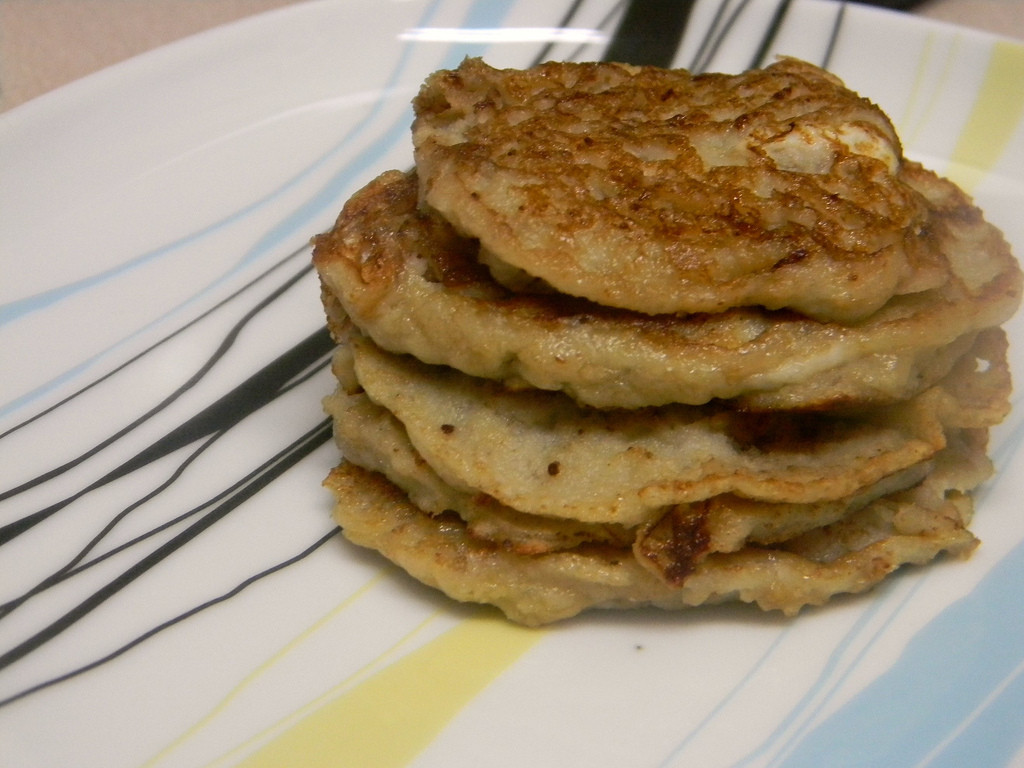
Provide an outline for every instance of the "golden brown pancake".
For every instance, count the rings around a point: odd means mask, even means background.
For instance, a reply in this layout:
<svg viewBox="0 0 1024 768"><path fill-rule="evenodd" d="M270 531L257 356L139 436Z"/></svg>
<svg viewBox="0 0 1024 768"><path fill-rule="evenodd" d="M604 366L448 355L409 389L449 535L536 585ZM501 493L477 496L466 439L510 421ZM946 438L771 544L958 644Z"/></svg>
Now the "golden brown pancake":
<svg viewBox="0 0 1024 768"><path fill-rule="evenodd" d="M449 485L469 494L483 493L518 511L558 518L632 526L651 521L664 507L727 494L773 502L809 503L846 497L887 476L928 459L945 446L948 426L988 426L998 422L1007 410L1010 385L1002 330L986 331L991 350L980 343L943 382L911 400L871 412L751 414L718 405L699 407L676 406L611 411L580 407L561 393L504 389L500 384L383 351L355 332L348 339L352 361L336 360L335 370L350 364L361 392L398 421L418 455Z"/></svg>
<svg viewBox="0 0 1024 768"><path fill-rule="evenodd" d="M345 385L350 373L334 393L324 399L324 410L331 416L335 440L344 455L351 463L384 475L407 495L412 503L429 514L455 513L465 521L470 537L497 542L520 553L534 553L571 548L585 542L598 542L627 547L636 539L636 532L624 526L612 523L587 523L561 518L526 514L510 508L485 494L455 488L445 482L414 449L400 422L387 411L371 402L358 387Z"/></svg>
<svg viewBox="0 0 1024 768"><path fill-rule="evenodd" d="M528 513L511 508L485 493L450 486L415 449L402 424L390 412L371 401L355 381L344 347L335 355L335 369L340 372L338 389L324 400L324 408L331 417L336 442L349 462L383 475L408 495L411 502L431 516L452 512L464 519L470 537L490 541L522 554L535 554L575 547L583 543L630 545L648 529L659 527L661 518L699 514L708 552L738 550L745 542L775 543L838 520L882 496L902 490L921 481L932 469L932 457L887 475L845 497L816 502L788 503L757 501L726 493L692 504L652 507L638 524L581 521L567 517L562 509L555 515Z"/></svg>
<svg viewBox="0 0 1024 768"><path fill-rule="evenodd" d="M943 552L962 555L972 551L977 542L965 527L971 512L968 496L935 502L937 493L929 488L907 494L884 508L869 507L838 530L834 552L824 552L809 545L804 552L780 548L746 547L736 552L709 554L690 568L681 582L663 562L616 546L587 544L571 549L527 556L468 535L464 521L454 515L431 516L419 510L384 476L343 461L324 482L336 497L335 518L350 542L376 550L422 582L439 589L456 600L494 604L512 620L533 626L571 617L588 608L632 608L648 605L672 609L737 600L793 615L806 605L821 605L837 594L863 592L904 564L924 564Z"/></svg>
<svg viewBox="0 0 1024 768"><path fill-rule="evenodd" d="M434 208L464 236L478 238L491 257L545 281L558 291L608 305L652 314L714 312L741 306L787 307L817 319L850 322L865 318L895 296L939 287L948 278L948 265L926 236L930 211L919 193L902 179L902 149L888 118L874 105L844 87L836 77L805 62L788 59L737 75L710 74L608 63L548 63L528 70L494 69L478 59L467 59L456 69L431 74L415 100L414 144L422 202Z"/></svg>
<svg viewBox="0 0 1024 768"><path fill-rule="evenodd" d="M338 344L332 368L339 386L323 401L344 459L324 483L336 495L335 517L350 541L373 549L457 600L492 603L521 624L543 624L595 607L683 607L737 600L791 615L840 594L866 591L900 566L973 550L971 493L991 474L987 431L1009 411L1010 380L1003 324L1020 305L1022 273L1002 236L958 187L905 158L887 117L826 72L793 59L741 75L702 75L613 64L550 64L519 73L471 61L428 79L415 102L416 170L386 172L351 197L331 230L315 239L314 255L328 326Z"/></svg>
<svg viewBox="0 0 1024 768"><path fill-rule="evenodd" d="M565 391L579 402L593 406L634 408L668 403L701 404L717 398L733 400L737 407L760 409L818 409L857 403L885 403L912 397L938 381L968 348L979 330L1002 323L1018 308L1021 286L1020 270L1001 235L953 185L918 167L911 173L935 212L930 233L948 259L955 274L942 288L894 298L867 319L852 325L817 321L789 311L739 308L708 315L649 315L614 309L557 294L515 294L493 280L476 258L476 242L461 238L443 218L419 209L415 175L388 171L349 200L332 230L316 239L314 259L324 286L323 297L329 320L337 332L347 316L383 349L412 354L427 363L448 365L471 375L542 389Z"/></svg>
<svg viewBox="0 0 1024 768"><path fill-rule="evenodd" d="M955 463L957 494L970 489L990 475L991 467L984 453L984 430L951 429L943 441L954 446L869 484L844 497L809 503L786 503L749 499L728 492L692 503L649 509L645 520L633 526L617 523L591 523L567 517L562 509L553 516L525 513L510 507L485 494L449 486L416 450L399 420L384 408L373 403L356 379L351 349L342 345L336 354L333 367L341 385L325 402L326 411L332 416L336 440L349 461L383 475L408 495L410 502L430 516L458 515L465 524L467 536L525 556L573 549L585 544L632 548L646 566L663 568L669 580L680 581L696 564L715 552L736 552L749 545L779 545L788 551L820 552L826 547L835 550L870 521L902 504L908 489L918 485L930 487ZM960 415L953 419L963 424L987 423L1001 408L986 399L1005 400L1006 387L985 385L1006 380L1005 372L994 373L995 365L971 377L965 360L961 393L968 402L972 390L977 408L972 414L951 403ZM407 396L418 399L434 382L415 379L407 384ZM810 464L816 453L807 444L805 460ZM607 460L595 452L594 461ZM945 501L932 499L932 507Z"/></svg>
<svg viewBox="0 0 1024 768"><path fill-rule="evenodd" d="M894 473L843 498L807 503L766 502L724 493L698 502L651 509L646 521L631 527L617 523L589 523L568 518L520 512L485 494L458 489L447 484L416 451L398 421L384 409L375 405L361 392L347 392L341 387L323 402L332 419L336 443L350 463L381 474L408 495L410 502L431 516L455 513L464 521L469 537L493 543L518 554L538 554L575 548L582 544L604 544L622 547L642 543L648 551L660 545L667 525L674 534L672 552L689 551L700 558L711 552L734 552L749 544L776 544L838 521L878 499L918 484L934 468L931 458ZM685 528L687 539L680 539L678 520L699 521L699 529Z"/></svg>

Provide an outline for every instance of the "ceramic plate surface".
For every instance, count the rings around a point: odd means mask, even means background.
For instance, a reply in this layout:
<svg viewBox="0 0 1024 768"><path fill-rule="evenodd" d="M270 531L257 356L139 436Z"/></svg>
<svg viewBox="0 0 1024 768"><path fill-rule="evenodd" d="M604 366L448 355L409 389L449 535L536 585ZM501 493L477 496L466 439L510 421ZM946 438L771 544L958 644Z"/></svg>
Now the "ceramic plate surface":
<svg viewBox="0 0 1024 768"><path fill-rule="evenodd" d="M347 196L382 170L411 164L409 101L427 73L477 54L498 66L527 66L540 59L639 58L699 70L738 71L784 53L825 65L889 112L912 156L961 183L1024 254L1024 47L1013 42L852 4L765 0L652 4L639 16L608 0L354 0L298 5L191 38L89 77L0 117L0 766L251 766L999 766L1024 764L1024 620L1023 407L994 432L991 451L999 473L980 493L973 529L984 543L970 560L906 571L867 596L842 600L789 621L738 605L681 612L594 612L541 631L512 627L489 610L452 604L337 535L321 480L338 459L319 400L331 390L327 342L307 241L330 225ZM1021 320L1010 322L1015 375L1023 381Z"/></svg>

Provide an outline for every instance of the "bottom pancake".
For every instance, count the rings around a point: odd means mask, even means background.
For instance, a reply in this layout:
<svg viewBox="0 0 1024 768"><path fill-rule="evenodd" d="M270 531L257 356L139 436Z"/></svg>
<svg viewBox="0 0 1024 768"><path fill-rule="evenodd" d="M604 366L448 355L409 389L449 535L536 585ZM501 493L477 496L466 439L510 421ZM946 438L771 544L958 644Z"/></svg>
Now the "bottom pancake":
<svg viewBox="0 0 1024 768"><path fill-rule="evenodd" d="M916 487L878 501L832 526L824 527L774 547L747 546L735 552L710 554L684 574L666 572L653 554L607 543L583 544L575 548L527 556L469 535L465 522L455 514L430 515L417 508L401 490L382 475L343 461L324 482L336 497L335 518L349 541L377 551L419 580L460 601L494 604L512 620L527 625L539 625L570 617L590 608L629 608L647 605L672 609L737 600L794 615L805 605L821 605L837 594L863 592L904 564L924 564L944 552L960 555L970 552L978 542L965 527L970 521L971 503L959 486L977 482L977 471L956 469L972 463L951 459ZM965 444L972 455L984 450L983 434Z"/></svg>

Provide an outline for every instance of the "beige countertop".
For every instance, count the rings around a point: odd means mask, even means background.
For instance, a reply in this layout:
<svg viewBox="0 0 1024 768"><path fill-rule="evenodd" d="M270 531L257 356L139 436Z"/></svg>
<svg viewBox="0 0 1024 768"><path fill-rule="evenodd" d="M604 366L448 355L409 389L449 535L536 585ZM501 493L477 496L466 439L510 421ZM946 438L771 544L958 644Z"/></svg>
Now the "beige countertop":
<svg viewBox="0 0 1024 768"><path fill-rule="evenodd" d="M301 0L0 0L0 111L6 110L90 73L163 44L243 17L295 3ZM1024 0L925 0L912 13L1024 40Z"/></svg>

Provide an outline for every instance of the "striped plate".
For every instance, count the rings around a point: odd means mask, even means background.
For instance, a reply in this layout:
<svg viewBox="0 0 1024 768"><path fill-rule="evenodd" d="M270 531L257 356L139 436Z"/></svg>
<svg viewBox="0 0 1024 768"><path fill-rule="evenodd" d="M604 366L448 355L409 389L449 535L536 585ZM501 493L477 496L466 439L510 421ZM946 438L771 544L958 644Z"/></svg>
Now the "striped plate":
<svg viewBox="0 0 1024 768"><path fill-rule="evenodd" d="M325 336L307 239L330 224L346 197L379 171L411 163L409 101L425 74L477 54L500 66L525 66L544 58L614 58L734 72L784 53L826 65L891 114L911 155L962 183L1024 253L1024 46L891 12L816 0L617 2L610 0L352 0L300 4L192 38L106 70L0 117L0 766L98 768L187 766L1001 766L1024 763L1024 515L1019 514L1024 408L995 433L992 448L1000 473L982 492L974 528L985 543L970 561L908 571L873 593L786 621L737 606L680 612L594 613L544 631L515 628L486 611L451 604L337 537L320 482L336 458L318 399L330 389Z"/></svg>

